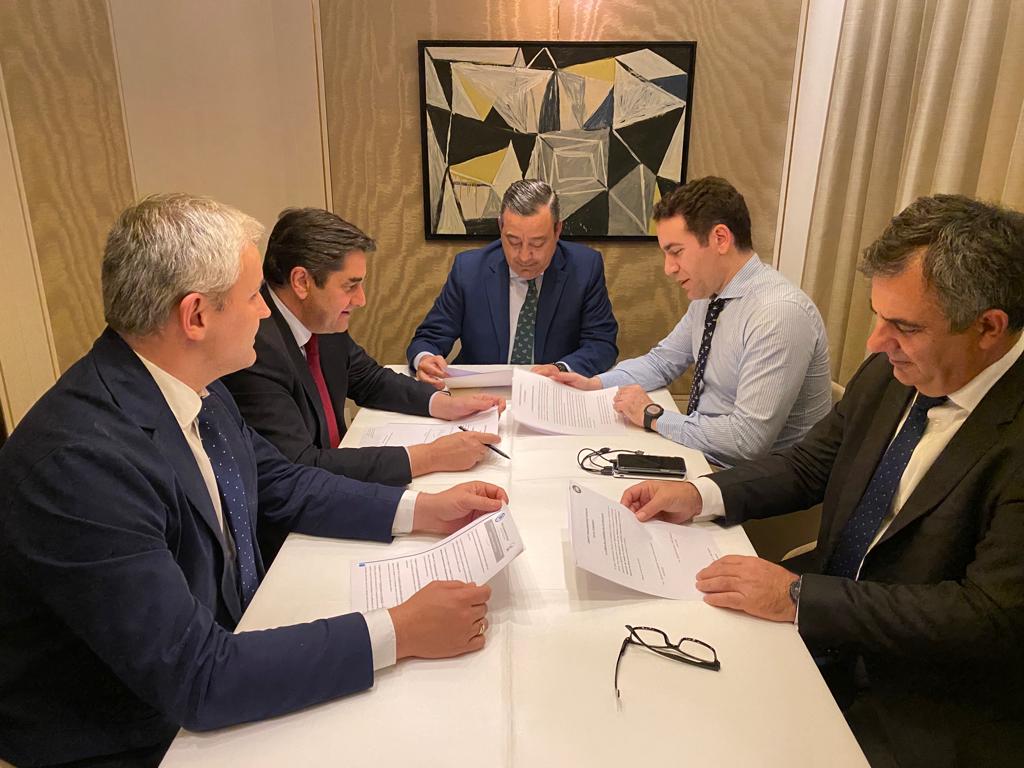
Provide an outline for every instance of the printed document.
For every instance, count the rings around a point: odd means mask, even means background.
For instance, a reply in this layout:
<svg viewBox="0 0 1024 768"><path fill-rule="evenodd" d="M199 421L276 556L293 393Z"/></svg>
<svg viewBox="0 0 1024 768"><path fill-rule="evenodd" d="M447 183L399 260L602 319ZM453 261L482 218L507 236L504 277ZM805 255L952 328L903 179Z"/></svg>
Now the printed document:
<svg viewBox="0 0 1024 768"><path fill-rule="evenodd" d="M518 422L537 431L556 434L587 435L607 435L620 434L626 431L625 420L613 409L613 401L617 390L613 388L591 391L578 390L540 375L516 369L513 376L512 403L513 414Z"/></svg>
<svg viewBox="0 0 1024 768"><path fill-rule="evenodd" d="M477 371L452 367L447 367L447 377L443 379L445 386L450 389L465 388L506 387L512 385L513 368L492 366L488 371Z"/></svg>
<svg viewBox="0 0 1024 768"><path fill-rule="evenodd" d="M523 551L523 543L507 505L500 510L479 518L425 551L413 555L351 563L351 610L362 612L379 608L391 608L403 602L429 583L436 580L457 580L482 585L503 569Z"/></svg>
<svg viewBox="0 0 1024 768"><path fill-rule="evenodd" d="M695 587L695 574L720 556L710 532L687 525L676 525L660 521L639 522L628 508L575 482L569 482L570 538L576 566L616 583L648 594L675 599L701 599L702 595Z"/></svg>
<svg viewBox="0 0 1024 768"><path fill-rule="evenodd" d="M458 421L439 421L435 423L390 423L368 428L363 434L360 441L360 447L377 446L409 446L432 442L440 437L458 432L461 425L465 430L498 434L499 414L495 407Z"/></svg>

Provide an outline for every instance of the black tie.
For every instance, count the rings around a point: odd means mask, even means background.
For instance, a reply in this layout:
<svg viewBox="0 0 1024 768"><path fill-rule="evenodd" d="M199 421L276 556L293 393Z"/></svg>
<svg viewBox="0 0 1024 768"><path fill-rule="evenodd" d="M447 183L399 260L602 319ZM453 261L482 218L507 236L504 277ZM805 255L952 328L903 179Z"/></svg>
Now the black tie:
<svg viewBox="0 0 1024 768"><path fill-rule="evenodd" d="M696 361L687 408L687 415L694 413L698 406L703 386L703 380L713 336L719 315L728 299L718 298L712 296L707 308L704 329L700 347Z"/></svg>
<svg viewBox="0 0 1024 768"><path fill-rule="evenodd" d="M946 397L929 397L918 394L912 407L902 427L885 452L857 506L845 524L836 547L829 559L825 574L849 578L856 577L867 551L890 507L894 496L913 452L924 434L929 409L947 401Z"/></svg>

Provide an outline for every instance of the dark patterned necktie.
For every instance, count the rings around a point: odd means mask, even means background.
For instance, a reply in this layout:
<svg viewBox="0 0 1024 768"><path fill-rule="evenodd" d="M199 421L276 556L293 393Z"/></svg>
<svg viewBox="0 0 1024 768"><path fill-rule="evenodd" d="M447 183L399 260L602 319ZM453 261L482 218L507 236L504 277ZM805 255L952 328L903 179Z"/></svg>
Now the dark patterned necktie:
<svg viewBox="0 0 1024 768"><path fill-rule="evenodd" d="M717 298L712 296L707 308L702 339L695 366L687 408L687 415L694 413L698 406L703 386L704 376L713 336L719 315L728 299Z"/></svg>
<svg viewBox="0 0 1024 768"><path fill-rule="evenodd" d="M868 549L889 509L912 454L924 434L929 409L946 402L947 397L928 397L918 394L912 407L902 427L885 452L857 506L844 526L836 547L829 559L825 572L829 575L851 578L856 577Z"/></svg>
<svg viewBox="0 0 1024 768"><path fill-rule="evenodd" d="M235 545L242 607L247 606L256 592L259 582L255 558L254 540L245 493L238 465L224 432L229 418L223 411L216 396L205 397L198 418L200 436L205 450L211 462L220 493L222 512L227 521Z"/></svg>
<svg viewBox="0 0 1024 768"><path fill-rule="evenodd" d="M534 342L538 300L538 292L535 279L528 280L528 287L526 297L519 314L517 322L515 338L509 364L531 364L534 360Z"/></svg>
<svg viewBox="0 0 1024 768"><path fill-rule="evenodd" d="M340 442L340 431L336 415L322 370L319 352L318 336L313 334L305 346L307 365L318 392L328 430L329 445L322 447L337 448Z"/></svg>

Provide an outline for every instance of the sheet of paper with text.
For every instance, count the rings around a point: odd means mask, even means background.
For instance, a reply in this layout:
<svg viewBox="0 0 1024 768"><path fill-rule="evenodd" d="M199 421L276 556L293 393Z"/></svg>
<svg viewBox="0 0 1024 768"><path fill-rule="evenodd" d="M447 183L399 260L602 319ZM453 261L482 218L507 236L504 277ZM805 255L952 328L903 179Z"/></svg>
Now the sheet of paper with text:
<svg viewBox="0 0 1024 768"><path fill-rule="evenodd" d="M512 390L512 412L516 421L532 429L546 433L576 435L611 435L625 433L626 427L624 419L614 411L613 405L616 389L612 388L593 391L582 391L559 383L540 375L517 369L513 373Z"/></svg>
<svg viewBox="0 0 1024 768"><path fill-rule="evenodd" d="M702 595L695 587L695 574L718 558L719 552L709 531L690 525L676 525L661 521L639 522L628 508L576 482L570 482L568 487L570 538L576 566L613 582L648 594L675 599L701 599Z"/></svg>
<svg viewBox="0 0 1024 768"><path fill-rule="evenodd" d="M428 549L415 554L369 561L359 561L351 563L351 610L362 612L379 608L391 608L403 602L432 581L454 580L484 584L503 569L523 551L523 544L518 530L506 505L501 510L479 518Z"/></svg>

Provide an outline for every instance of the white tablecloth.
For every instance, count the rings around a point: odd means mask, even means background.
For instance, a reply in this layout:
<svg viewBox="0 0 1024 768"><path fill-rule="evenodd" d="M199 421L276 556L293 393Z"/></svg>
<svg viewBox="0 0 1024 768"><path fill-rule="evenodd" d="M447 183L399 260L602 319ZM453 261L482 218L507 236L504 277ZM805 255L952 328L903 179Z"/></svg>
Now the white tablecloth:
<svg viewBox="0 0 1024 768"><path fill-rule="evenodd" d="M444 661L408 660L377 674L373 689L276 719L203 734L181 732L164 761L165 766L555 766L866 766L865 759L793 625L766 622L696 602L653 599L574 569L568 543L566 481L574 478L615 499L634 481L584 474L574 460L579 447L641 448L651 453L694 456L681 446L638 429L610 438L542 436L516 428L512 413L501 421L502 448L514 458L509 462L494 456L473 472L436 474L417 479L412 487L430 491L469 479L489 480L505 486L526 550L492 585L487 644L482 652ZM434 538L416 534L389 544L327 540L292 534L281 551L240 624L239 631L274 627L348 612L350 561L417 551ZM612 671L627 624L661 627L674 639L685 636L702 639L716 648L723 668L717 673L669 661L634 646L628 648L620 669L621 700L615 697ZM416 421L414 417L361 409L344 442L358 446L363 428L391 421ZM707 524L723 553L754 554L743 530ZM665 408L676 409L667 390L653 395Z"/></svg>

